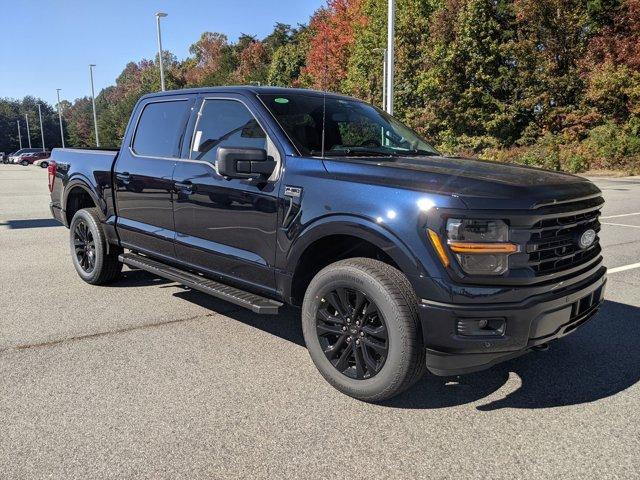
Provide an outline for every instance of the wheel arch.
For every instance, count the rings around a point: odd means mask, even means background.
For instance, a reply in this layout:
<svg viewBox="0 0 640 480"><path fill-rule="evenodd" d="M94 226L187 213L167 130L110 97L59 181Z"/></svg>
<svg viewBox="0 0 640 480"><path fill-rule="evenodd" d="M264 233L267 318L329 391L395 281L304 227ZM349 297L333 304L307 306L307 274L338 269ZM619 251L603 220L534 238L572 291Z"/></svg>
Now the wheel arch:
<svg viewBox="0 0 640 480"><path fill-rule="evenodd" d="M77 211L83 208L97 207L101 221L104 221L105 215L104 202L101 201L96 191L84 177L77 177L68 182L64 189L62 201L63 217L68 228L71 220Z"/></svg>
<svg viewBox="0 0 640 480"><path fill-rule="evenodd" d="M419 262L406 245L392 232L377 223L361 217L339 215L326 217L305 229L291 246L283 269L290 274L286 276L286 283L283 287L284 295L292 304L299 305L310 281L316 273L330 263L347 258L362 257L378 259L395 267L406 275L414 276L420 274L422 269Z"/></svg>

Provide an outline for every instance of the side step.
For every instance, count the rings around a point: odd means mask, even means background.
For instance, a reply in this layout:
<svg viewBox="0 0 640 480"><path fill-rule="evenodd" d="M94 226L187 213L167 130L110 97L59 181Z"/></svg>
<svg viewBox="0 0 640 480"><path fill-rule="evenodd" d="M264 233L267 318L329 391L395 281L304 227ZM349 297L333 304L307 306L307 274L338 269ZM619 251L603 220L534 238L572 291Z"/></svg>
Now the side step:
<svg viewBox="0 0 640 480"><path fill-rule="evenodd" d="M119 260L126 265L147 271L153 274L176 282L210 295L246 308L258 314L277 314L282 303L227 285L209 279L162 263L143 256L132 253L119 255Z"/></svg>

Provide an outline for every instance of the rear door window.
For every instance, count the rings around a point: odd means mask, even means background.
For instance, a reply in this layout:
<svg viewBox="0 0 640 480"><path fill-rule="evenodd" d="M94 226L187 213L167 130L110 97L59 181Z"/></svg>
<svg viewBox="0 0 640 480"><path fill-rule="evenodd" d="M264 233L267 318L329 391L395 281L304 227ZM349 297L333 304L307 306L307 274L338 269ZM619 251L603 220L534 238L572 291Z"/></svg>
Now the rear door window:
<svg viewBox="0 0 640 480"><path fill-rule="evenodd" d="M133 151L138 155L156 157L174 158L178 157L179 140L183 133L185 119L188 109L188 101L184 100L156 102L147 104L144 108L139 120L132 146Z"/></svg>

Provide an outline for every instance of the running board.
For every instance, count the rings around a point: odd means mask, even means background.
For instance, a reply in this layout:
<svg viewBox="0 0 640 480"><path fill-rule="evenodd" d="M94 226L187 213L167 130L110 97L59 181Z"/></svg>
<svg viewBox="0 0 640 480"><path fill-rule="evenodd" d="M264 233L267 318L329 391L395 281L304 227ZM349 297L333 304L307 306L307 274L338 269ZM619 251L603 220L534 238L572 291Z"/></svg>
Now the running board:
<svg viewBox="0 0 640 480"><path fill-rule="evenodd" d="M283 303L270 299L227 285L220 283L202 276L179 269L137 254L128 253L119 255L119 261L128 266L144 270L153 274L176 282L210 295L248 309L259 314L277 314Z"/></svg>

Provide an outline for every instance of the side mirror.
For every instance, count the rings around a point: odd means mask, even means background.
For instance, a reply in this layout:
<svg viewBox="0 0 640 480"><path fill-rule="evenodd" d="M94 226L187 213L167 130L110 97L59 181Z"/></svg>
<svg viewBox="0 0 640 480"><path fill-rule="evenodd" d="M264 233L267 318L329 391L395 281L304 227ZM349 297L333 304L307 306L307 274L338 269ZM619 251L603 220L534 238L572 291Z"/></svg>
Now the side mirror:
<svg viewBox="0 0 640 480"><path fill-rule="evenodd" d="M232 148L220 147L217 153L217 170L219 174L228 178L242 178L249 179L268 178L273 172L276 166L276 162L268 158L266 150L253 148Z"/></svg>

